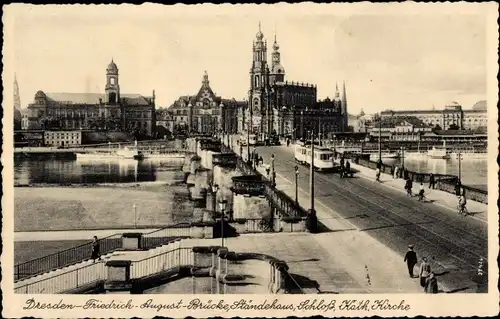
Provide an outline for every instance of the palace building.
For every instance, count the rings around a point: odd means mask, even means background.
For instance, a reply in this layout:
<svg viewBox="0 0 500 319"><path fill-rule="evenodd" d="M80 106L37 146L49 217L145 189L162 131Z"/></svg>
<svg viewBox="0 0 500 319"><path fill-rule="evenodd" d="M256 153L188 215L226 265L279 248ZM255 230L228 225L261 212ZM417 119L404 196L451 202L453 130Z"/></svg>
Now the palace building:
<svg viewBox="0 0 500 319"><path fill-rule="evenodd" d="M150 136L154 135L156 122L155 101L155 91L150 98L139 94L123 94L120 90L118 68L113 59L106 69L106 80L105 93L47 93L39 90L35 95L34 103L28 105L28 113L29 129L55 130L59 129L66 130L94 129L99 130L137 132Z"/></svg>
<svg viewBox="0 0 500 319"><path fill-rule="evenodd" d="M174 121L174 133L197 133L210 134L222 131L228 133L237 133L237 110L243 106L246 106L247 102L239 101L232 99L224 99L216 95L211 88L207 72L205 71L200 89L198 90L197 94L190 96L180 96L168 109Z"/></svg>
<svg viewBox="0 0 500 319"><path fill-rule="evenodd" d="M250 73L250 87L248 93L249 98L246 106L238 109L238 131L242 132L248 130L262 138L273 134L282 135L291 135L298 138L306 136L308 131L325 134L332 132L343 132L347 130L348 121L346 92L344 83L342 98L337 87L334 100L328 98L323 101L318 101L316 85L285 80L285 69L281 62L281 56L276 38L272 47L273 51L271 55L271 65L268 64L267 55L267 44L261 31L259 22L259 30L253 43L253 58Z"/></svg>

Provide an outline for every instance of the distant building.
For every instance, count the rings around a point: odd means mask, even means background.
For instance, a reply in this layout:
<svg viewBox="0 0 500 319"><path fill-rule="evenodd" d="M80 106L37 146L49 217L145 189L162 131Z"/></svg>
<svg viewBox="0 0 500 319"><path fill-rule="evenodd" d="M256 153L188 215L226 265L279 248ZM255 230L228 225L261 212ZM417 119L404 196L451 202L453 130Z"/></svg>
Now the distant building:
<svg viewBox="0 0 500 319"><path fill-rule="evenodd" d="M40 90L35 94L34 103L28 105L29 129L92 129L134 132L150 136L154 134L156 125L155 98L154 89L152 97L146 97L139 94L122 94L120 90L118 67L112 60L106 70L106 81L105 94L93 93L46 93Z"/></svg>
<svg viewBox="0 0 500 319"><path fill-rule="evenodd" d="M200 89L197 94L190 96L180 96L168 109L173 118L174 124L174 133L188 132L197 133L214 133L222 131L229 133L237 133L237 112L238 108L246 104L246 102L233 99L224 99L216 95L211 88L207 72L205 71Z"/></svg>
<svg viewBox="0 0 500 319"><path fill-rule="evenodd" d="M413 116L418 118L431 127L437 127L445 130L452 129L459 129L472 130L487 126L487 120L486 101L480 101L470 110L464 110L461 105L456 102L453 102L445 106L444 109L438 110L412 110L398 111L388 110L381 112L381 117L386 118L394 116Z"/></svg>
<svg viewBox="0 0 500 319"><path fill-rule="evenodd" d="M375 118L375 114L365 114L363 110L364 109L362 109L359 115L354 115L356 116L349 115L349 120L348 125L352 128L354 133L365 133L369 132L372 128L374 123Z"/></svg>
<svg viewBox="0 0 500 319"><path fill-rule="evenodd" d="M369 133L372 138L377 138L381 135L382 140L401 141L419 141L424 135L433 131L432 127L426 124L421 120L414 116L393 116L395 117L382 118L381 122L375 123L374 124Z"/></svg>
<svg viewBox="0 0 500 319"><path fill-rule="evenodd" d="M161 108L157 110L156 111L156 128L158 137L163 137L167 135L173 134L174 130L175 122L174 118L170 112L167 109Z"/></svg>
<svg viewBox="0 0 500 319"><path fill-rule="evenodd" d="M27 110L26 108L21 110L21 129L23 130L27 130L29 127L28 108Z"/></svg>
<svg viewBox="0 0 500 319"><path fill-rule="evenodd" d="M49 131L45 130L44 133L44 144L47 146L60 146L65 147L78 145L82 145L82 130L70 131L64 131L60 130L54 131Z"/></svg>
<svg viewBox="0 0 500 319"><path fill-rule="evenodd" d="M347 104L346 93L344 84L342 99L337 87L334 100L327 99L317 102L317 89L315 85L304 83L285 81L285 70L281 62L280 50L275 36L271 57L272 61L270 67L267 61L267 43L259 26L259 30L256 35L256 39L253 44L253 54L252 65L250 69L250 86L248 94L249 98L246 107L238 109L238 131L242 132L248 130L260 137L264 137L272 134L287 135L292 135L296 137L306 137L308 131L314 130L317 135L320 131L324 134L334 131L342 132L347 130Z"/></svg>

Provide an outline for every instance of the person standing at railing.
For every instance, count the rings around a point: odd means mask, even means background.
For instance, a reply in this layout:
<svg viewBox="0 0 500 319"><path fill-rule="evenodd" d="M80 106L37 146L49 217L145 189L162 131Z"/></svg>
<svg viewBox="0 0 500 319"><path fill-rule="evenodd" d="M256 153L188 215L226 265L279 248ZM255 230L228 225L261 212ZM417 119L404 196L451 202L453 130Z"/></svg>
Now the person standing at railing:
<svg viewBox="0 0 500 319"><path fill-rule="evenodd" d="M429 189L435 189L435 183L436 183L434 175L431 173L430 172L429 179Z"/></svg>
<svg viewBox="0 0 500 319"><path fill-rule="evenodd" d="M92 245L91 260L92 258L95 263L96 259L100 260L100 246L96 235L95 237L94 235Z"/></svg>

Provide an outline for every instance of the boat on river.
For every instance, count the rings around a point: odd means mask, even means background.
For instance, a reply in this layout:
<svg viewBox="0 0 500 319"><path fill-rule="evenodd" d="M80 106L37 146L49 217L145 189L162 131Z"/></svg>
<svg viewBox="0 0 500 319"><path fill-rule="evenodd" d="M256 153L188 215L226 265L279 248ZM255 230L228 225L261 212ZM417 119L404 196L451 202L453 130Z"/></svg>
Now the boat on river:
<svg viewBox="0 0 500 319"><path fill-rule="evenodd" d="M76 153L77 159L114 159L112 158L119 159L132 159L139 160L144 158L144 154L143 154L136 148L123 147L114 151L105 151L101 152L97 151L85 153Z"/></svg>

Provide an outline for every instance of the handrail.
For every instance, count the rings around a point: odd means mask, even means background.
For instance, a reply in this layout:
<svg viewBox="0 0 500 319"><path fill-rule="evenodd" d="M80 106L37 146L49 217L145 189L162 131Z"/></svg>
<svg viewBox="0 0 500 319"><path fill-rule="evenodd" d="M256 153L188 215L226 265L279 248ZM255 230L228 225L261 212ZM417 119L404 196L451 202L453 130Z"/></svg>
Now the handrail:
<svg viewBox="0 0 500 319"><path fill-rule="evenodd" d="M58 274L32 282L30 282L14 288L15 293L35 294L38 293L60 293L64 291L72 290L91 283L94 282L106 279L107 275L105 271L105 261L100 261L73 270ZM56 282L52 285L49 284L37 291L33 291L31 288L50 281ZM67 285L73 283L73 287L65 287L61 289L61 283ZM62 279L58 281L53 280L57 278L59 279L64 276L67 277L66 282ZM93 268L97 268L96 273ZM88 271L87 275L84 271ZM59 286L59 290L55 289Z"/></svg>
<svg viewBox="0 0 500 319"><path fill-rule="evenodd" d="M47 255L14 265L14 276L17 281L26 279L37 275L43 273L84 261L90 259L92 242L88 242ZM118 240L117 236L121 237L123 233L116 233L109 236L99 239L98 240L100 247L100 254L106 254L112 252L121 247L121 241ZM186 228L190 227L190 223L180 223L171 225L143 234L148 235L168 229L177 228ZM105 243L114 237L117 239L116 242L112 242L109 246L102 247L102 243ZM78 257L66 256L71 255L71 251L76 253L84 256L85 257ZM34 268L33 265L37 265Z"/></svg>

